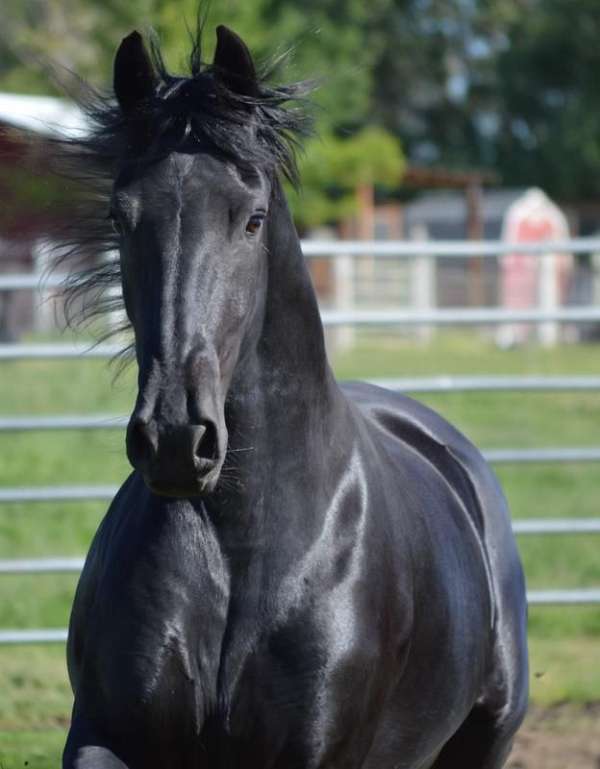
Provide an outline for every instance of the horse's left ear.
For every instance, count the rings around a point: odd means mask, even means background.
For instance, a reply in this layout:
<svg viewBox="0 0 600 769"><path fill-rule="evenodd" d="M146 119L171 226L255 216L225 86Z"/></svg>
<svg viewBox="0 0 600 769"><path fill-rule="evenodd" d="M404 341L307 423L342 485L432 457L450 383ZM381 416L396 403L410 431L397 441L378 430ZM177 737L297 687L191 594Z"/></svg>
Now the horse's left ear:
<svg viewBox="0 0 600 769"><path fill-rule="evenodd" d="M244 96L258 96L258 86L256 72L251 54L246 45L240 37L224 25L219 25L216 30L217 38L217 44L213 64L217 76L229 90Z"/></svg>
<svg viewBox="0 0 600 769"><path fill-rule="evenodd" d="M114 90L118 103L125 115L131 115L141 103L153 95L157 84L157 77L140 32L134 31L122 40L115 57L114 66Z"/></svg>

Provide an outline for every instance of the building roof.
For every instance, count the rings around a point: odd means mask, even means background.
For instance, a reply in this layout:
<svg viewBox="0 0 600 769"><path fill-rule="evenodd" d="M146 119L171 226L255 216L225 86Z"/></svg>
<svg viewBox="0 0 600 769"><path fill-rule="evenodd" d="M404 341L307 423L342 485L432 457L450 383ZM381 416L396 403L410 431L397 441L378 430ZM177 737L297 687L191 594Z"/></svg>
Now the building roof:
<svg viewBox="0 0 600 769"><path fill-rule="evenodd" d="M475 185L479 186L497 184L501 181L496 173L488 170L479 169L462 171L440 167L424 167L409 165L402 179L402 184L410 187L427 188L462 189Z"/></svg>
<svg viewBox="0 0 600 769"><path fill-rule="evenodd" d="M417 200L404 207L404 223L408 233L419 227L425 227L429 237L433 239L463 239L469 236L468 229L469 209L464 193L453 191L435 191L422 194ZM480 199L481 237L488 239L496 239L501 237L503 217L510 205L523 194L524 189L504 188L482 190Z"/></svg>
<svg viewBox="0 0 600 769"><path fill-rule="evenodd" d="M25 95L6 93L0 93L0 124L7 125L35 132L48 137L79 135L86 132L88 124L84 114L78 107L66 100L54 97Z"/></svg>
<svg viewBox="0 0 600 769"><path fill-rule="evenodd" d="M462 193L454 192L436 192L423 193L416 201L405 205L405 215L407 220L411 222L428 222L462 220L467 216L467 206L465 197ZM520 188L501 188L482 191L482 214L484 219L501 219L511 203L523 194L524 190Z"/></svg>

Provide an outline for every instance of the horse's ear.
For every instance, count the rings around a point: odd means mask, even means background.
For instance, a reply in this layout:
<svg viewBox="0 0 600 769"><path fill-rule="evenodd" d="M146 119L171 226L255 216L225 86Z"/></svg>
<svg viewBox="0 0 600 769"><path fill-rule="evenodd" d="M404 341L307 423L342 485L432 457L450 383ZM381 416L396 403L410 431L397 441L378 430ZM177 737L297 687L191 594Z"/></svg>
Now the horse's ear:
<svg viewBox="0 0 600 769"><path fill-rule="evenodd" d="M142 38L139 32L135 31L123 39L116 53L114 64L114 91L118 102L124 114L128 115L135 111L143 101L153 95L157 82L157 77Z"/></svg>
<svg viewBox="0 0 600 769"><path fill-rule="evenodd" d="M258 96L258 86L256 72L251 54L246 45L239 36L224 25L219 25L216 29L217 41L213 64L217 76L230 91L246 96Z"/></svg>

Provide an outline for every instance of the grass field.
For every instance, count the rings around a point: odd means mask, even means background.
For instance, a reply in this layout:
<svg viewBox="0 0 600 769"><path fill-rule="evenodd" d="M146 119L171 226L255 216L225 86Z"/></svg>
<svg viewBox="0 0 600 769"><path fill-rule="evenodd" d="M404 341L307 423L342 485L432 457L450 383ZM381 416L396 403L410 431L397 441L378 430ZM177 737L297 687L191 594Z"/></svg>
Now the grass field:
<svg viewBox="0 0 600 769"><path fill-rule="evenodd" d="M402 338L361 335L355 349L336 357L335 370L341 378L443 374L600 374L600 347L574 346L548 350L534 348L500 351L479 335L443 333L426 347ZM445 415L482 448L600 445L600 393L541 393L427 395L421 398ZM57 765L71 703L62 647L0 647L0 764L3 769L16 769L27 761L30 769L48 769ZM130 369L111 385L112 371L101 361L1 363L0 368L0 414L110 413L127 415L133 400L135 373ZM91 483L120 483L128 472L121 432L113 431L0 434L0 486ZM533 608L530 615L533 699L541 705L567 700L586 702L600 699L600 669L597 652L600 642L600 608ZM105 503L0 505L0 558L83 554L104 511ZM504 466L497 468L515 518L600 516L598 501L600 482L597 465ZM520 545L530 588L600 585L600 536L545 537L520 538ZM0 628L65 627L76 579L70 576L0 576Z"/></svg>

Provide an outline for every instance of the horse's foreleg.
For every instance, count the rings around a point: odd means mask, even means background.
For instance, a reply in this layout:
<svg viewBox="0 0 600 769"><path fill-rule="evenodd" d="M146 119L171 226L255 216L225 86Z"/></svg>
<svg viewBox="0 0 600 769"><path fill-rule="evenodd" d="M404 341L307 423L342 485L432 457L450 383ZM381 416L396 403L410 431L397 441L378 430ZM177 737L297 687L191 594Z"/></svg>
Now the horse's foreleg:
<svg viewBox="0 0 600 769"><path fill-rule="evenodd" d="M127 765L109 748L96 739L89 731L74 720L70 730L63 754L63 769L130 769Z"/></svg>
<svg viewBox="0 0 600 769"><path fill-rule="evenodd" d="M128 767L108 749L100 746L90 745L78 748L75 755L69 760L63 760L63 769L128 769Z"/></svg>
<svg viewBox="0 0 600 769"><path fill-rule="evenodd" d="M507 719L498 719L483 706L476 706L459 729L444 747L431 769L501 769L505 764L511 749L514 735L522 719L522 713L514 713Z"/></svg>

